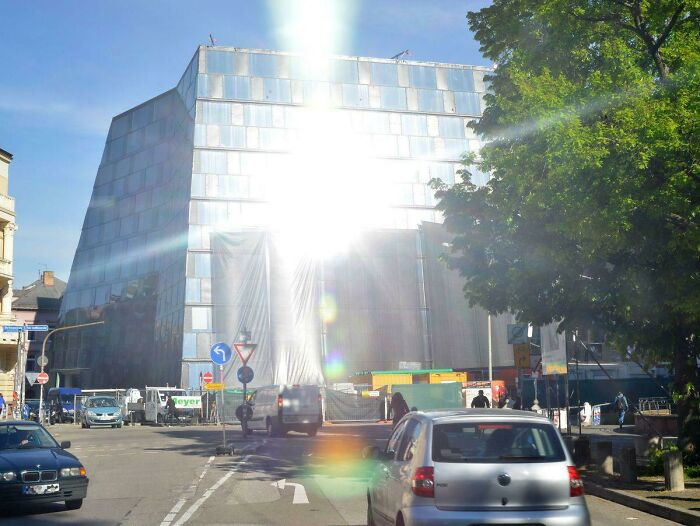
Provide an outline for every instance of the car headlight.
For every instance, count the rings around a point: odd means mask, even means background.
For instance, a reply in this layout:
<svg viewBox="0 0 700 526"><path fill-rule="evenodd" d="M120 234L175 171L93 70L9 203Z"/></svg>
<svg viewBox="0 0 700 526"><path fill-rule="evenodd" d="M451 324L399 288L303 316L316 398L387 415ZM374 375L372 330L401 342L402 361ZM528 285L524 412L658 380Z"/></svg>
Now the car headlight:
<svg viewBox="0 0 700 526"><path fill-rule="evenodd" d="M7 471L9 472L4 472L0 473L0 479L5 482L11 482L17 479L17 477L16 473L12 471Z"/></svg>
<svg viewBox="0 0 700 526"><path fill-rule="evenodd" d="M96 417L97 415L97 413L93 411L87 411L87 415L92 417Z"/></svg>
<svg viewBox="0 0 700 526"><path fill-rule="evenodd" d="M86 476L86 471L84 467L80 466L81 467L63 468L60 471L60 476L66 478L64 477L69 477Z"/></svg>

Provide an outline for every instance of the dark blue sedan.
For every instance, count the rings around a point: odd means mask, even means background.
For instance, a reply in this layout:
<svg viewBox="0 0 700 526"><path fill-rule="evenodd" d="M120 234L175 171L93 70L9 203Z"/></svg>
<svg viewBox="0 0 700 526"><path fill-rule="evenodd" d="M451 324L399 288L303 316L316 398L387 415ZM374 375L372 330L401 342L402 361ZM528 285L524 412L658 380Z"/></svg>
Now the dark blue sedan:
<svg viewBox="0 0 700 526"><path fill-rule="evenodd" d="M30 421L0 421L0 506L15 506L21 504L46 503L64 501L67 509L72 510L79 509L86 495L89 481L85 469L77 458L65 450L70 447L70 442L63 442L59 445L53 437L38 423Z"/></svg>

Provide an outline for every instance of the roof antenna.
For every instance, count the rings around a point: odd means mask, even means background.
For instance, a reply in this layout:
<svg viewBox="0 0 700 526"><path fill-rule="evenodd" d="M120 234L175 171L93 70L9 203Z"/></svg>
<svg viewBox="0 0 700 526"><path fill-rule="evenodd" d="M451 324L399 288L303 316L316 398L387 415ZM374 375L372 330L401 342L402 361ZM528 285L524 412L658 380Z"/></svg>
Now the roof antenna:
<svg viewBox="0 0 700 526"><path fill-rule="evenodd" d="M211 44L211 46L216 46L217 41L215 37L210 33L209 36Z"/></svg>
<svg viewBox="0 0 700 526"><path fill-rule="evenodd" d="M390 58L398 61L404 59L402 58L406 57L410 55L410 50L407 49L391 57Z"/></svg>

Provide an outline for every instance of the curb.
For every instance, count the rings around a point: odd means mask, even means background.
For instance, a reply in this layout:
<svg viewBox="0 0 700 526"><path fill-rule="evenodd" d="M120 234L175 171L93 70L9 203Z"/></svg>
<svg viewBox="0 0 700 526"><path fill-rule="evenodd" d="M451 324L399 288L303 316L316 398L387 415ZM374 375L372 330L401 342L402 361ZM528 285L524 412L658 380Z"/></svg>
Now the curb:
<svg viewBox="0 0 700 526"><path fill-rule="evenodd" d="M691 512L687 510L671 505L664 505L649 501L648 499L636 496L620 490L616 490L605 488L584 478L584 488L586 493L595 496L653 515L678 523L690 526L700 526L700 514Z"/></svg>

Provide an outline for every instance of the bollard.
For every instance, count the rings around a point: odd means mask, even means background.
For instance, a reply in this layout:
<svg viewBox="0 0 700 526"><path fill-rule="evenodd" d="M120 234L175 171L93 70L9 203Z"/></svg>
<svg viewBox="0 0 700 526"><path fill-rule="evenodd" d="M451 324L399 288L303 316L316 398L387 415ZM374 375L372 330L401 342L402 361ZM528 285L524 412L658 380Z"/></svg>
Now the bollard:
<svg viewBox="0 0 700 526"><path fill-rule="evenodd" d="M595 459L595 466L599 472L608 475L613 475L613 465L612 442L608 441L600 441L594 443Z"/></svg>
<svg viewBox="0 0 700 526"><path fill-rule="evenodd" d="M637 481L636 450L632 447L626 447L621 450L620 463L620 474L622 482L633 483Z"/></svg>
<svg viewBox="0 0 700 526"><path fill-rule="evenodd" d="M669 452L664 455L664 469L665 489L671 491L682 491L685 489L682 456L682 452L678 451L672 451L674 452Z"/></svg>

